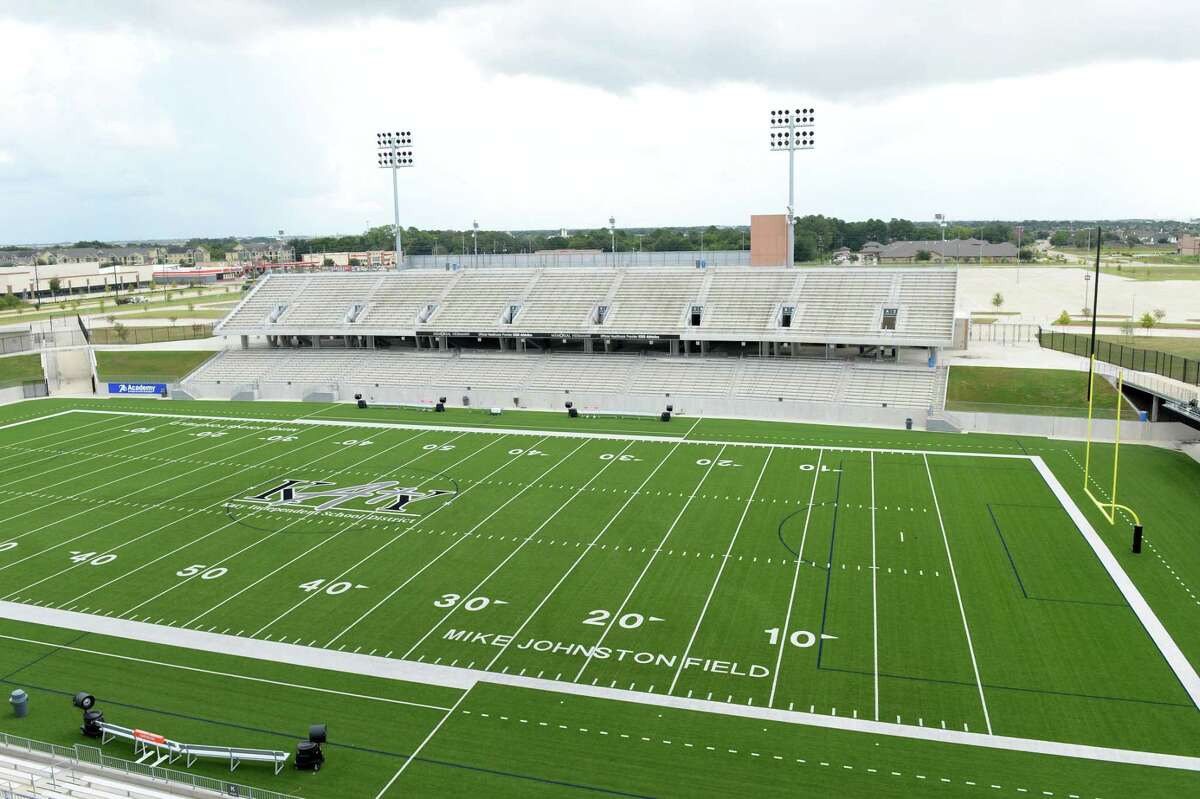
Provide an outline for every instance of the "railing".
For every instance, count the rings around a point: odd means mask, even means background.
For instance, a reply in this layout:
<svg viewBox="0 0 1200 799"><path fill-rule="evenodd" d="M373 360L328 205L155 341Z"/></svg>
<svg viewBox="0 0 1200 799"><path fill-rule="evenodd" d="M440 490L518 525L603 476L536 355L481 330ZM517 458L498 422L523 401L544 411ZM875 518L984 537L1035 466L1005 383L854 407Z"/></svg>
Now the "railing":
<svg viewBox="0 0 1200 799"><path fill-rule="evenodd" d="M1200 386L1200 360L1193 359L1156 350L1130 346L1098 339L1096 343L1096 354L1097 360L1135 371L1155 374L1192 385ZM1051 330L1043 330L1039 335L1039 342L1042 347L1073 354L1087 358L1090 352L1090 336Z"/></svg>
<svg viewBox="0 0 1200 799"><path fill-rule="evenodd" d="M1013 344L1037 341L1041 329L1039 325L1033 324L1005 323L998 322L988 323L972 322L969 328L969 340L978 341L997 342L1003 344Z"/></svg>
<svg viewBox="0 0 1200 799"><path fill-rule="evenodd" d="M98 767L108 772L139 777L165 784L170 788L184 788L214 792L220 795L243 797L250 799L298 799L297 797L247 785L166 768L155 767L120 758L105 755L100 748L82 744L66 747L0 732L0 747L7 748L49 758L54 765L65 767L71 775L80 764ZM2 789L0 789L0 799L5 799Z"/></svg>
<svg viewBox="0 0 1200 799"><path fill-rule="evenodd" d="M750 250L726 251L696 251L642 252L633 251L603 252L569 252L540 254L532 253L480 253L425 255L405 255L404 268L467 268L564 267L696 267L699 260L707 266L748 266L750 262Z"/></svg>

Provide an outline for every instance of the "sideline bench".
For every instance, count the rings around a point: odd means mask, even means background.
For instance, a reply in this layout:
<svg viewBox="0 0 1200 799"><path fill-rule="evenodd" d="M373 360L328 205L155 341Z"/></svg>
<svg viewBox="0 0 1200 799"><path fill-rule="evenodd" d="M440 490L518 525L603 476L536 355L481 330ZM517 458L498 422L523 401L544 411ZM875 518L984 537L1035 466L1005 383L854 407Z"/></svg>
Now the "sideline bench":
<svg viewBox="0 0 1200 799"><path fill-rule="evenodd" d="M291 754L285 751L179 743L154 733L107 723L101 723L102 736L101 741L102 745L118 738L133 741L135 754L139 755L137 762L155 767L165 762L172 763L181 757L185 759L187 767L192 767L198 758L229 759L230 771L234 771L241 762L264 762L273 764L275 774L280 774Z"/></svg>

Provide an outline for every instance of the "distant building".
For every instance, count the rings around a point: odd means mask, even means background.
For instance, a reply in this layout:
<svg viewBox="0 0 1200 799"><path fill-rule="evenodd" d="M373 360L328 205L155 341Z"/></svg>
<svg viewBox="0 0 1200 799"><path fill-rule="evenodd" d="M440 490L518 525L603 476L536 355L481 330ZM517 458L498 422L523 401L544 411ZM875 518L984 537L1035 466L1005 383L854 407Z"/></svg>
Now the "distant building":
<svg viewBox="0 0 1200 799"><path fill-rule="evenodd" d="M153 264L158 262L161 248L155 247L86 247L60 248L43 251L37 255L41 261L48 264L101 263L108 263L126 266L134 265Z"/></svg>
<svg viewBox="0 0 1200 799"><path fill-rule="evenodd" d="M28 249L20 250L0 250L0 266L32 266L36 261L39 254L38 250Z"/></svg>
<svg viewBox="0 0 1200 799"><path fill-rule="evenodd" d="M245 263L265 262L270 263L292 262L294 258L294 250L285 243L275 240L246 240L236 244L225 254L226 262Z"/></svg>
<svg viewBox="0 0 1200 799"><path fill-rule="evenodd" d="M917 255L922 251L929 252L932 261L939 262L972 263L1015 263L1018 259L1018 251L1016 246L1010 242L992 243L975 238L963 240L955 239L944 241L937 240L919 241L903 241L893 242L881 248L877 255L879 264L917 262ZM863 250L868 249L865 244Z"/></svg>
<svg viewBox="0 0 1200 799"><path fill-rule="evenodd" d="M208 249L202 246L192 248L180 245L172 245L167 248L161 259L163 263L174 265L190 265L209 261L210 253Z"/></svg>
<svg viewBox="0 0 1200 799"><path fill-rule="evenodd" d="M884 248L879 242L872 241L868 241L861 247L859 252L860 260L863 265L874 265L879 263L879 257Z"/></svg>
<svg viewBox="0 0 1200 799"><path fill-rule="evenodd" d="M1200 255L1200 236L1190 235L1180 235L1176 243L1176 253L1180 255Z"/></svg>
<svg viewBox="0 0 1200 799"><path fill-rule="evenodd" d="M832 258L832 264L839 265L850 263L853 259L853 255L848 247L843 246L834 251Z"/></svg>
<svg viewBox="0 0 1200 799"><path fill-rule="evenodd" d="M314 266L322 266L327 259L335 266L349 268L378 269L392 269L395 265L395 252L391 250L376 250L378 251L338 252L317 252L304 254L300 259L303 264Z"/></svg>

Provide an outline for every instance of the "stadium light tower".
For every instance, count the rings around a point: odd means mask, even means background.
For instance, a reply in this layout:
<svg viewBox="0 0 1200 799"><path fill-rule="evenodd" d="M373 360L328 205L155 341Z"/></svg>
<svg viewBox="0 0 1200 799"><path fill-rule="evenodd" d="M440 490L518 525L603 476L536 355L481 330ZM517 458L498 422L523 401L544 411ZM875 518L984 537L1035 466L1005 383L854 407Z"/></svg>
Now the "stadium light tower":
<svg viewBox="0 0 1200 799"><path fill-rule="evenodd" d="M815 108L800 108L798 109L778 109L770 111L770 150L788 152L788 193L786 259L789 267L794 265L794 157L796 150L810 150L815 146Z"/></svg>
<svg viewBox="0 0 1200 799"><path fill-rule="evenodd" d="M617 266L616 256L615 233L615 217L610 215L609 222L611 241L611 245L613 265Z"/></svg>
<svg viewBox="0 0 1200 799"><path fill-rule="evenodd" d="M411 131L377 132L377 158L379 168L390 168L392 172L393 184L395 246L395 258L397 269L402 265L402 249L398 202L398 185L397 170L401 168L411 168L413 164L412 141Z"/></svg>

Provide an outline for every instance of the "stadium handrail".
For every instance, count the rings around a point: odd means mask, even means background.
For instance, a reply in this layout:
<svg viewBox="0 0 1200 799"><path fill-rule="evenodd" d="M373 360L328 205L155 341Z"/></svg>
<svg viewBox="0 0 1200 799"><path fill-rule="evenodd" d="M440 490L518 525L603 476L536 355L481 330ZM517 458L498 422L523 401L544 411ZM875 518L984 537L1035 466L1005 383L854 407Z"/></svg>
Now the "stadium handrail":
<svg viewBox="0 0 1200 799"><path fill-rule="evenodd" d="M0 749L8 749L26 753L35 757L48 758L54 765L66 767L71 774L77 769L86 772L87 767L96 768L107 774L119 772L126 776L228 796L242 796L257 799L300 799L294 796L247 785L161 767L155 767L116 757L105 755L100 748L79 743L69 747L0 732Z"/></svg>

